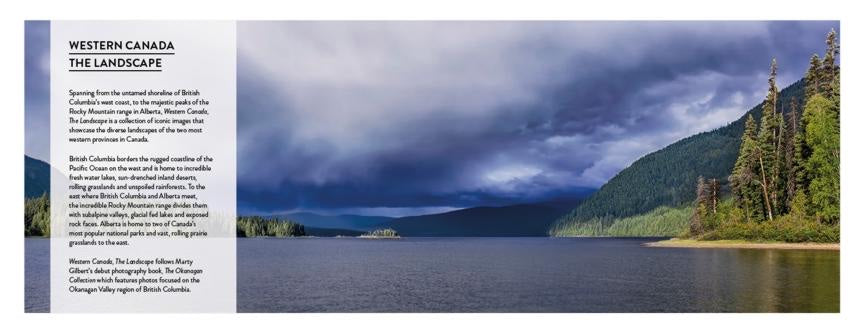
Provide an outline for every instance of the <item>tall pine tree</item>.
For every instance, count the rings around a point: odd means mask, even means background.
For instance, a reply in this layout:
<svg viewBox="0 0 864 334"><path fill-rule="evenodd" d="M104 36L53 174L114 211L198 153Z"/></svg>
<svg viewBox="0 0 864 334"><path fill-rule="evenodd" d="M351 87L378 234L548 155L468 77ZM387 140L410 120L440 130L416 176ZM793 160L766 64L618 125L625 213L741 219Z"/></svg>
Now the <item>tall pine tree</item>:
<svg viewBox="0 0 864 334"><path fill-rule="evenodd" d="M836 81L839 81L839 68L836 63L836 60L839 55L839 45L837 44L836 33L833 28L826 37L826 49L825 54L822 60L821 72L819 86L819 93L829 100L834 98L835 94L839 94L839 90L835 90L835 85Z"/></svg>
<svg viewBox="0 0 864 334"><path fill-rule="evenodd" d="M810 64L806 74L805 75L805 94L804 99L805 103L814 95L819 94L820 85L822 62L817 54L813 54L810 60Z"/></svg>
<svg viewBox="0 0 864 334"><path fill-rule="evenodd" d="M776 84L777 65L775 58L771 64L769 79L769 87L763 107L755 154L758 162L758 175L756 182L762 190L763 200L763 205L767 219L772 221L776 214L778 201L777 183L779 176L779 157L778 146L780 134L780 118L777 113L778 91Z"/></svg>
<svg viewBox="0 0 864 334"><path fill-rule="evenodd" d="M804 131L804 144L806 151L804 155L806 180L804 185L808 191L809 206L817 218L822 222L831 224L839 223L840 207L840 97L839 80L840 76L839 67L836 63L839 53L836 32L832 29L826 37L826 50L821 66L818 71L818 82L813 83L815 88L807 87L808 91L815 90L814 94L809 99L806 104L803 117Z"/></svg>
<svg viewBox="0 0 864 334"><path fill-rule="evenodd" d="M781 110L777 115L777 136L775 140L775 161L776 165L774 169L775 177L773 192L775 215L781 215L787 212L786 186L789 175L789 170L787 169L786 154L786 130L786 125L785 108L781 108Z"/></svg>
<svg viewBox="0 0 864 334"><path fill-rule="evenodd" d="M764 209L762 203L762 194L756 181L759 174L757 155L758 148L757 139L757 126L755 120L752 115L748 115L745 123L745 127L742 136L739 154L730 177L730 181L736 204L743 210L746 220L750 221L755 218L759 218L764 216Z"/></svg>
<svg viewBox="0 0 864 334"><path fill-rule="evenodd" d="M800 158L800 148L802 144L803 138L799 124L800 122L797 109L797 103L793 100L790 105L790 110L787 116L788 120L786 123L783 139L784 144L783 149L783 161L785 173L784 208L786 213L791 210L794 198L801 187L800 185L803 168L802 160Z"/></svg>

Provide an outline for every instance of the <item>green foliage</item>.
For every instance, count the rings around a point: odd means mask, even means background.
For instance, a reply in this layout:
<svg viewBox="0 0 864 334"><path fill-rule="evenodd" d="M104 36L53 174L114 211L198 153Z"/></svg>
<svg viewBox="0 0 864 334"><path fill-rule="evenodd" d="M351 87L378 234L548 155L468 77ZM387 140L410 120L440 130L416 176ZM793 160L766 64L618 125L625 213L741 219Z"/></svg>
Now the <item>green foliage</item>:
<svg viewBox="0 0 864 334"><path fill-rule="evenodd" d="M238 217L236 226L237 230L237 237L287 237L306 236L304 226L289 220L274 218L263 218L259 216L250 216L248 217Z"/></svg>
<svg viewBox="0 0 864 334"><path fill-rule="evenodd" d="M258 237L262 236L279 237L303 236L305 235L304 226L291 221L275 219L267 219L257 216L250 217L238 217L237 222L237 237ZM25 236L31 236L50 237L50 197L46 194L35 198L29 198L25 200L25 211L24 222Z"/></svg>
<svg viewBox="0 0 864 334"><path fill-rule="evenodd" d="M673 208L662 206L647 213L641 215L617 219L607 230L607 234L611 236L631 236L635 237L664 236L677 236L687 229L692 208L688 207Z"/></svg>
<svg viewBox="0 0 864 334"><path fill-rule="evenodd" d="M367 233L365 233L360 237L383 238L398 238L399 236L398 232L391 228L386 228L382 229L377 229Z"/></svg>
<svg viewBox="0 0 864 334"><path fill-rule="evenodd" d="M804 139L797 110L797 104L792 103L789 115L783 140L785 144L783 148L783 167L785 170L783 195L784 201L783 206L787 212L790 211L794 200L798 193L802 191L803 185L806 184L804 177L803 156Z"/></svg>
<svg viewBox="0 0 864 334"><path fill-rule="evenodd" d="M754 222L739 222L726 224L697 238L701 240L742 240L765 241L802 242L836 243L840 241L840 230L838 225L827 225L819 223L811 218L799 218L789 215L779 217L773 221L760 223Z"/></svg>
<svg viewBox="0 0 864 334"><path fill-rule="evenodd" d="M816 217L828 223L835 223L839 221L840 207L840 143L839 122L837 112L839 105L817 94L812 97L805 107L804 116L807 124L805 137L806 143L810 148L811 153L805 165L811 180L808 188L812 207Z"/></svg>
<svg viewBox="0 0 864 334"><path fill-rule="evenodd" d="M727 180L736 161L746 120L750 117L760 118L762 113L762 104L750 110L739 119L723 127L686 138L641 158L619 173L575 209L558 220L552 230L564 229L569 225L591 225L597 217L612 217L604 221L608 223L615 218L633 216L648 212L660 206L676 207L690 204L695 198L695 186L697 177L701 175L708 179ZM778 104L787 105L793 101L802 105L804 83L802 79L781 91L778 96Z"/></svg>
<svg viewBox="0 0 864 334"><path fill-rule="evenodd" d="M577 237L600 236L607 236L606 231L608 227L614 224L615 219L610 216L604 217L597 217L584 221L575 221L571 223L557 225L552 228L549 233L551 236L562 237Z"/></svg>
<svg viewBox="0 0 864 334"><path fill-rule="evenodd" d="M836 64L836 60L839 56L839 45L837 44L836 33L833 28L826 36L826 49L825 54L822 59L822 65L818 72L820 79L817 93L831 99L837 95L839 95L839 68Z"/></svg>
<svg viewBox="0 0 864 334"><path fill-rule="evenodd" d="M758 135L753 139L751 118L747 123L737 161L731 177L734 198L733 205L724 208L714 215L705 215L698 202L693 216L714 221L714 226L690 235L694 237L709 240L726 239L765 240L793 242L839 242L840 197L839 70L835 63L839 48L836 43L836 35L832 29L826 41L826 53L821 62L818 56L811 57L811 65L806 76L806 102L802 120L803 126L798 126L794 103L789 117L789 124L784 124L785 118L772 116L779 115L769 108L775 95L774 79L776 64L772 62L768 93ZM761 206L767 214L754 214ZM754 196L761 191L762 197Z"/></svg>
<svg viewBox="0 0 864 334"><path fill-rule="evenodd" d="M839 242L839 100L839 68L835 63L840 53L833 29L826 41L826 55L821 59L817 56L811 57L811 66L805 78L779 92L776 85L776 62L772 61L767 97L760 105L750 110L739 120L719 129L689 137L640 159L617 175L576 209L560 219L549 233L562 236L637 235L630 226L645 226L655 211L642 215L652 209L673 206L688 208L679 229L683 236L708 240L721 239L769 240L793 242ZM732 196L722 201L717 180L730 180ZM800 121L796 109L806 97L807 103Z"/></svg>
<svg viewBox="0 0 864 334"><path fill-rule="evenodd" d="M33 236L50 237L50 198L47 194L43 194L38 197L25 199L25 207L24 222L25 236Z"/></svg>
<svg viewBox="0 0 864 334"><path fill-rule="evenodd" d="M674 207L685 205L689 206L695 198L695 186L698 175L710 179L727 180L736 162L746 121L749 117L760 118L762 113L762 103L750 110L739 119L726 126L683 139L660 150L649 154L639 159L619 173L575 209L557 220L550 232L553 236L557 230L585 230L585 226L593 226L599 222L604 226L595 230L605 230L615 218L639 215L650 211L661 206ZM795 102L801 104L804 94L804 81L800 80L779 92L778 103L785 105Z"/></svg>
<svg viewBox="0 0 864 334"><path fill-rule="evenodd" d="M676 208L661 206L645 214L616 219L606 218L606 223L601 219L595 219L576 225L569 225L563 226L559 229L551 231L550 235L559 237L582 236L604 236L627 237L651 237L678 236L686 232L693 210L692 206L687 206Z"/></svg>
<svg viewBox="0 0 864 334"><path fill-rule="evenodd" d="M708 230L714 229L717 224L718 211L720 213L723 202L720 198L721 193L718 181L715 179L708 180L707 182L700 176L697 183L697 196L692 213L689 226L689 235L699 235Z"/></svg>
<svg viewBox="0 0 864 334"><path fill-rule="evenodd" d="M729 198L720 202L716 214L711 214L706 217L706 227L703 233L696 235L681 235L684 237L688 237L700 240L741 240L764 241L803 242L839 242L839 226L822 224L805 212L806 201L804 193L799 193L792 202L790 213L778 217L772 221L762 221L748 220L741 208L737 206L734 199Z"/></svg>
<svg viewBox="0 0 864 334"><path fill-rule="evenodd" d="M742 136L741 143L737 160L730 176L733 194L740 205L747 220L765 216L761 190L758 186L761 171L759 167L759 146L757 138L756 122L752 116L748 116Z"/></svg>
<svg viewBox="0 0 864 334"><path fill-rule="evenodd" d="M805 77L806 86L805 91L805 100L808 100L819 91L820 83L820 74L821 62L820 57L816 54L812 54L810 61L810 65L806 74Z"/></svg>
<svg viewBox="0 0 864 334"><path fill-rule="evenodd" d="M697 180L697 198L695 202L695 207L689 225L689 233L693 235L703 234L705 228L703 220L709 213L708 209L707 188L704 178L700 176Z"/></svg>
<svg viewBox="0 0 864 334"><path fill-rule="evenodd" d="M769 78L769 89L763 104L763 110L758 133L753 133L754 126L752 118L748 118L735 166L730 177L733 184L732 190L748 220L771 220L786 210L786 198L787 191L785 182L789 178L786 160L786 147L794 145L794 142L783 142L794 138L784 134L786 127L784 115L778 111L777 101L776 72L777 67L776 62L772 60Z"/></svg>

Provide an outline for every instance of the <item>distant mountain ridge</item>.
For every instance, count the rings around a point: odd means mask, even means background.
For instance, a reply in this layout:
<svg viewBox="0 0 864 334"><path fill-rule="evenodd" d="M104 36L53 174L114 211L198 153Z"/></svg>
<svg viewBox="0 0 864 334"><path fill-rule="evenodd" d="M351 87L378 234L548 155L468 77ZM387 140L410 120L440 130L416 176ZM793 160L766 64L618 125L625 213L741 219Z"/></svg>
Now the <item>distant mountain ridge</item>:
<svg viewBox="0 0 864 334"><path fill-rule="evenodd" d="M329 229L361 231L365 231L380 227L385 223L395 218L394 217L380 216L374 216L352 215L348 214L342 215L326 215L308 212L297 212L295 213L272 215L271 217L283 218L298 222L304 225L321 229Z"/></svg>
<svg viewBox="0 0 864 334"><path fill-rule="evenodd" d="M324 237L335 237L339 236L350 237L354 237L362 235L365 231L360 231L344 229L321 228L306 226L303 227L307 236Z"/></svg>
<svg viewBox="0 0 864 334"><path fill-rule="evenodd" d="M549 205L537 204L521 204L499 207L476 207L435 214L405 217L393 219L387 223L387 227L391 227L404 236L445 237L471 237L476 236L493 237L544 236L557 218L568 211L568 209Z"/></svg>
<svg viewBox="0 0 864 334"><path fill-rule="evenodd" d="M25 188L25 198L34 198L50 192L50 180L51 168L49 164L43 161L25 155L24 160L25 166L24 170Z"/></svg>
<svg viewBox="0 0 864 334"><path fill-rule="evenodd" d="M405 236L544 236L556 219L578 205L586 197L595 190L586 188L580 190L577 195L540 203L523 204L495 207L475 207L428 215L411 216L398 218L383 216L343 215L325 215L308 212L301 212L270 216L289 219L304 225L309 235L322 236L353 236L379 228L392 227ZM53 168L47 163L25 155L25 198L37 197L50 191L50 177Z"/></svg>
<svg viewBox="0 0 864 334"><path fill-rule="evenodd" d="M303 212L275 215L270 217L289 219L305 226L309 235L332 236L339 235L350 236L380 228L393 228L402 236L466 237L471 236L499 237L508 236L544 236L557 218L571 210L595 189L580 189L579 195L537 203L511 205L494 207L490 206L461 209L441 213L413 216L398 217L349 215L326 215L307 212Z"/></svg>
<svg viewBox="0 0 864 334"><path fill-rule="evenodd" d="M715 178L724 183L730 174L736 160L746 118L749 114L759 121L762 113L762 102L745 113L737 120L725 126L685 138L639 159L613 177L596 192L575 209L559 219L555 226L560 227L566 224L575 224L597 218L607 221L617 218L632 216L645 213L661 206L676 207L695 200L696 177ZM780 108L787 114L791 111L790 104L794 100L798 106L797 113L800 118L803 107L804 84L803 78L783 89L779 95Z"/></svg>

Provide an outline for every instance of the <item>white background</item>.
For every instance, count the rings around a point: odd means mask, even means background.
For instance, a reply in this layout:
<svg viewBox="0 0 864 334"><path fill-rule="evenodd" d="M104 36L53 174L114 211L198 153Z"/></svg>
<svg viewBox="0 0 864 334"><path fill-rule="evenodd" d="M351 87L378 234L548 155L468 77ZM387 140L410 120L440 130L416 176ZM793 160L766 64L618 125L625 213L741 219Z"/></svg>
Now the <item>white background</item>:
<svg viewBox="0 0 864 334"><path fill-rule="evenodd" d="M204 331L252 333L267 330L291 333L325 332L462 333L595 333L599 332L728 333L831 333L860 332L864 315L862 262L864 240L863 179L864 164L860 147L864 141L864 106L857 92L864 91L861 82L862 36L861 9L852 1L823 2L790 0L779 2L737 0L697 2L682 0L626 1L557 1L535 0L522 3L506 0L461 1L445 0L422 2L402 0L324 1L307 2L243 0L229 6L213 2L185 3L178 1L149 0L121 6L115 1L29 1L21 5L8 3L3 5L1 71L4 118L0 123L2 140L2 211L3 219L0 246L3 262L0 277L4 331L18 332L12 325L28 331L110 333L148 333L157 331L198 333ZM146 19L457 19L518 19L633 20L637 19L718 20L810 19L841 20L842 83L843 95L841 189L842 197L841 314L398 314L337 314L135 315L23 314L23 239L21 231L23 180L24 98L23 19Z"/></svg>
<svg viewBox="0 0 864 334"><path fill-rule="evenodd" d="M195 260L195 266L204 270L200 283L191 286L192 292L179 294L147 293L120 295L69 293L68 275L51 275L51 312L232 312L236 310L236 245L234 224L236 219L236 52L235 23L230 21L198 22L174 21L151 22L51 21L51 165L61 173L68 174L69 155L81 156L97 153L112 156L191 156L208 155L214 159L209 165L213 170L195 174L199 183L206 185L206 189L194 191L201 203L206 203L212 219L199 219L196 228L208 232L207 238L186 239L170 238L129 238L130 247L67 247L67 242L77 238L67 238L61 232L69 220L60 218L68 202L88 202L84 200L67 200L67 180L57 177L51 177L52 236L51 240L50 273L68 273L68 258L159 257L170 259L177 257ZM198 89L202 94L198 97L210 101L201 134L183 134L153 133L147 143L68 143L69 89L78 90L161 90ZM68 58L69 42L80 40L141 41L172 41L175 55L163 56L162 72L69 72ZM130 174L125 172L104 172L99 174L118 176ZM221 218L230 222L227 237ZM177 106L176 109L199 108L203 106ZM153 200L140 200L135 203L153 203ZM183 99L174 95L171 100Z"/></svg>

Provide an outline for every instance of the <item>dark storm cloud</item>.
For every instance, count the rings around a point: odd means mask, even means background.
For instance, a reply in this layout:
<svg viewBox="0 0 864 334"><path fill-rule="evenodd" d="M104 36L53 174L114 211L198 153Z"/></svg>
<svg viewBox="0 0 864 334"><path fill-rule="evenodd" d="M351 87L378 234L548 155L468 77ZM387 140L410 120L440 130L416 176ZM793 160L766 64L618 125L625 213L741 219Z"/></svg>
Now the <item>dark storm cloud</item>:
<svg viewBox="0 0 864 334"><path fill-rule="evenodd" d="M46 161L49 159L49 121L50 116L49 95L50 91L49 78L50 21L25 21L25 28L25 153L32 157Z"/></svg>
<svg viewBox="0 0 864 334"><path fill-rule="evenodd" d="M641 156L689 135L721 126L739 117L763 98L771 57L779 59L781 86L801 78L811 54L822 50L824 36L837 22L342 22L245 22L238 24L238 158L239 206L242 211L270 211L388 207L459 207L534 201L572 195L585 187L596 187Z"/></svg>

